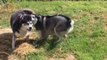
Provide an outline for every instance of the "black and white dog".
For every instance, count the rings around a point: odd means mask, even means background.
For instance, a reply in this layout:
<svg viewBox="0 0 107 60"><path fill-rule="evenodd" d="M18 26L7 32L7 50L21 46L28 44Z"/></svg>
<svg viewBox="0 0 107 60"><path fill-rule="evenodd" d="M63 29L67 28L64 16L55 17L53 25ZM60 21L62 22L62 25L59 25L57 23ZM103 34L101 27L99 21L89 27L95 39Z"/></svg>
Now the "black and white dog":
<svg viewBox="0 0 107 60"><path fill-rule="evenodd" d="M12 49L15 49L15 42L17 37L24 37L26 39L30 38L29 37L29 35L33 27L33 23L34 23L36 24L37 20L35 17L35 16L31 10L25 10L27 9L23 10L20 10L14 13L11 17L10 22L13 33L12 44ZM34 21L35 22L33 22L33 21Z"/></svg>
<svg viewBox="0 0 107 60"><path fill-rule="evenodd" d="M59 38L57 42L63 40L61 39L65 36L67 36L67 34L71 32L73 30L74 26L74 21L69 18L69 17L62 15L54 15L52 16L38 16L38 19L36 24L34 25L37 30L41 31L41 37L42 39L36 42L36 47L37 47L43 42L47 39L44 38L46 38L50 35L54 35L58 37Z"/></svg>

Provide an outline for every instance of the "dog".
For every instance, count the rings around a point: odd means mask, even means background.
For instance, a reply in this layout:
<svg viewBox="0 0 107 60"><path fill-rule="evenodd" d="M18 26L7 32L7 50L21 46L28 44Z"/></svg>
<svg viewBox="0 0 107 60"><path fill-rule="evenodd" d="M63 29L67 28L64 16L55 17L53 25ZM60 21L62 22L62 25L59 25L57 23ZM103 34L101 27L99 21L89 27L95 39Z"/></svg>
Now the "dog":
<svg viewBox="0 0 107 60"><path fill-rule="evenodd" d="M34 24L34 26L36 29L37 30L41 32L41 39L37 41L36 42L36 47L39 47L42 43L43 45L43 43L49 35L54 35L58 37L58 41L57 39L56 43L61 41L61 39L62 41L65 36L66 38L68 34L73 30L74 26L74 21L72 20L68 17L64 15L59 15L45 16L40 16L42 15L38 16L38 19L36 24Z"/></svg>
<svg viewBox="0 0 107 60"><path fill-rule="evenodd" d="M12 42L12 49L15 49L15 46L16 38L20 37L24 37L26 41L28 38L29 40L29 36L33 28L33 23L37 24L36 23L37 19L31 10L28 10L25 9L17 11L15 13L11 15L10 22L13 33ZM33 22L34 21L36 22Z"/></svg>

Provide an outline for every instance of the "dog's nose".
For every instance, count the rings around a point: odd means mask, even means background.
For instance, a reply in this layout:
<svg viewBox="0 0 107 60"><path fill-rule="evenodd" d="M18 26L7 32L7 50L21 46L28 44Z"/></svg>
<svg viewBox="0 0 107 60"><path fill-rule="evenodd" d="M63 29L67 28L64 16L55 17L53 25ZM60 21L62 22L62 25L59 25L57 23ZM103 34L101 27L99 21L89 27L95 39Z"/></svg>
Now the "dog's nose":
<svg viewBox="0 0 107 60"><path fill-rule="evenodd" d="M31 31L32 29L32 27L29 27L28 31Z"/></svg>

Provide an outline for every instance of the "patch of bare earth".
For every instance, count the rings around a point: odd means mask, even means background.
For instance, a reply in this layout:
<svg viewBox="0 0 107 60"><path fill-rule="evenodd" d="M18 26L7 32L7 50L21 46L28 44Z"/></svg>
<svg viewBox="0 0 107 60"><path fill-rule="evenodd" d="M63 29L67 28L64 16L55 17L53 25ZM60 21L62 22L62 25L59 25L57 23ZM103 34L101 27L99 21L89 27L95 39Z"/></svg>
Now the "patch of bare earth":
<svg viewBox="0 0 107 60"><path fill-rule="evenodd" d="M64 58L51 58L48 60L77 60L73 54L66 54L68 55Z"/></svg>
<svg viewBox="0 0 107 60"><path fill-rule="evenodd" d="M36 35L32 34L30 37L30 41L28 42L27 42L22 39L17 39L16 44L16 48L13 52L11 49L11 43L12 37L12 33L11 29L6 28L4 29L0 29L0 60L23 60L26 56L28 53L37 52L37 48L36 50L35 48L32 44L32 43L35 39Z"/></svg>
<svg viewBox="0 0 107 60"><path fill-rule="evenodd" d="M30 39L27 43L24 39L20 39L22 38L17 39L16 44L16 49L12 51L11 48L12 33L11 29L6 28L4 29L0 29L0 60L25 60L26 55L30 53L36 52L40 51L39 50L35 48L32 44L32 43L36 38L37 36L34 32L30 37ZM75 55L69 54L64 58L52 58L52 57L48 59L51 60L76 60L74 56Z"/></svg>
<svg viewBox="0 0 107 60"><path fill-rule="evenodd" d="M105 20L106 22L107 18L107 15L104 15L103 17ZM104 28L107 32L107 24L105 24Z"/></svg>
<svg viewBox="0 0 107 60"><path fill-rule="evenodd" d="M104 28L105 28L106 32L107 30L107 23Z"/></svg>

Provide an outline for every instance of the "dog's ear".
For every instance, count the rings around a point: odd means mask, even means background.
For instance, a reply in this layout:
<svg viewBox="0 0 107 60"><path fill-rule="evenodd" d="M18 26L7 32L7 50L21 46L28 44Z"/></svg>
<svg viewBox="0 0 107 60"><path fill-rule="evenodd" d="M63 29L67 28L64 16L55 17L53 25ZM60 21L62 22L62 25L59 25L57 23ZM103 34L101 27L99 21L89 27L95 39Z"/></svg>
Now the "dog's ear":
<svg viewBox="0 0 107 60"><path fill-rule="evenodd" d="M42 15L38 14L35 14L35 15L39 21L40 20L42 19Z"/></svg>
<svg viewBox="0 0 107 60"><path fill-rule="evenodd" d="M23 20L24 16L21 14L19 14L18 18L22 20Z"/></svg>
<svg viewBox="0 0 107 60"><path fill-rule="evenodd" d="M35 14L31 14L31 18L32 20L34 25L37 23L38 19L38 18Z"/></svg>
<svg viewBox="0 0 107 60"><path fill-rule="evenodd" d="M25 14L19 14L17 17L17 20L18 18L19 22L22 22L23 21L25 16L27 15Z"/></svg>

